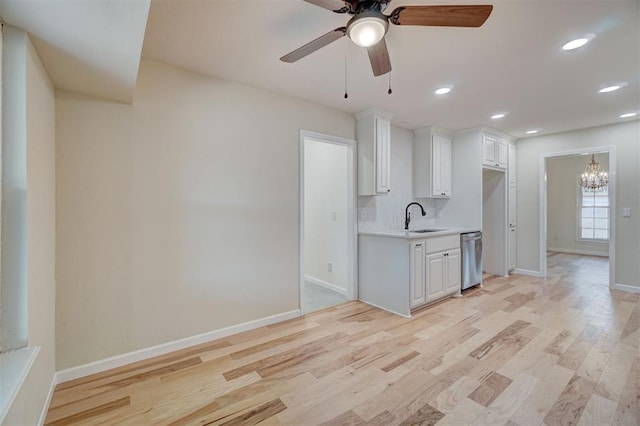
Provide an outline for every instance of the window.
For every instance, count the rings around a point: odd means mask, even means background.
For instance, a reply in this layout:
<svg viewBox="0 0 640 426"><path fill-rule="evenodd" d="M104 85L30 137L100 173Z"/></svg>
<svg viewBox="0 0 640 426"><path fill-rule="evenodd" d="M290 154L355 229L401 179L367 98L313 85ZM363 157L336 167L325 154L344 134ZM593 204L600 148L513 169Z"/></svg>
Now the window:
<svg viewBox="0 0 640 426"><path fill-rule="evenodd" d="M608 187L593 191L578 186L578 240L591 241L609 241L609 202Z"/></svg>

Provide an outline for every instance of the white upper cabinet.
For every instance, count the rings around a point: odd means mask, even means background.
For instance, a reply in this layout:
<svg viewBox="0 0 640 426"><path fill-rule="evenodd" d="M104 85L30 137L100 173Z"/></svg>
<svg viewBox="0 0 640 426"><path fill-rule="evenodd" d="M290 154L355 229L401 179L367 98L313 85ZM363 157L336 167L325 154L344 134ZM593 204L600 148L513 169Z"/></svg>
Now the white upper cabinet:
<svg viewBox="0 0 640 426"><path fill-rule="evenodd" d="M451 137L444 132L440 131L435 131L430 127L416 130L413 147L413 179L414 197L419 198L447 198L451 197L452 168L452 144Z"/></svg>
<svg viewBox="0 0 640 426"><path fill-rule="evenodd" d="M507 142L492 135L487 134L483 134L483 165L502 169L506 169L508 160L508 144Z"/></svg>
<svg viewBox="0 0 640 426"><path fill-rule="evenodd" d="M512 144L508 144L508 181L510 187L516 187L516 147Z"/></svg>
<svg viewBox="0 0 640 426"><path fill-rule="evenodd" d="M516 227L516 186L509 186L508 191L508 227Z"/></svg>
<svg viewBox="0 0 640 426"><path fill-rule="evenodd" d="M356 115L357 123L358 163L358 195L365 196L386 194L391 191L391 122L392 114L378 109L370 109Z"/></svg>

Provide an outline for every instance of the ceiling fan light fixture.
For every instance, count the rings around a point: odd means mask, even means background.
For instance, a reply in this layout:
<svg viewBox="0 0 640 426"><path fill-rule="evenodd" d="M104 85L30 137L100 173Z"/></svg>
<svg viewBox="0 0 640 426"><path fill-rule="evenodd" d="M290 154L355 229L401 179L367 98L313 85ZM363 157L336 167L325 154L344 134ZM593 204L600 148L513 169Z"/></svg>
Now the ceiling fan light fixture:
<svg viewBox="0 0 640 426"><path fill-rule="evenodd" d="M365 12L356 16L348 23L347 30L347 34L352 41L357 45L361 47L370 47L376 45L386 34L388 27L388 22L385 16L378 12L369 13Z"/></svg>

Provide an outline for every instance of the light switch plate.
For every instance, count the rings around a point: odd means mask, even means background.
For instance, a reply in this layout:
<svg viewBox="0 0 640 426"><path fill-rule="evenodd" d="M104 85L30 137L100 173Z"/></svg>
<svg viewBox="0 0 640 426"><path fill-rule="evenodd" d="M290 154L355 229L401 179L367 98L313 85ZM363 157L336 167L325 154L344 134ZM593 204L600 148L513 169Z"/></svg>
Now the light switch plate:
<svg viewBox="0 0 640 426"><path fill-rule="evenodd" d="M623 208L622 211L622 216L626 218L630 218L631 216L631 208Z"/></svg>

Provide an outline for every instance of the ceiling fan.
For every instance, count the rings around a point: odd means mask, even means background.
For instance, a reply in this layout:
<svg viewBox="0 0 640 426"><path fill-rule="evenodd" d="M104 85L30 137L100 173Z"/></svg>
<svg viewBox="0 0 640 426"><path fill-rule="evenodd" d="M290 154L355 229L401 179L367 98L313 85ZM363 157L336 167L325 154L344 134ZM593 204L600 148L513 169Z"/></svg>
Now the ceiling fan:
<svg viewBox="0 0 640 426"><path fill-rule="evenodd" d="M384 38L389 26L389 22L396 25L468 27L479 27L484 24L493 9L492 5L463 5L401 6L392 11L390 15L383 14L391 0L303 0L310 3L337 13L353 15L346 26L337 28L325 34L280 58L282 62L292 63L347 35L356 45L367 48L374 76L384 75L392 70L386 43Z"/></svg>

